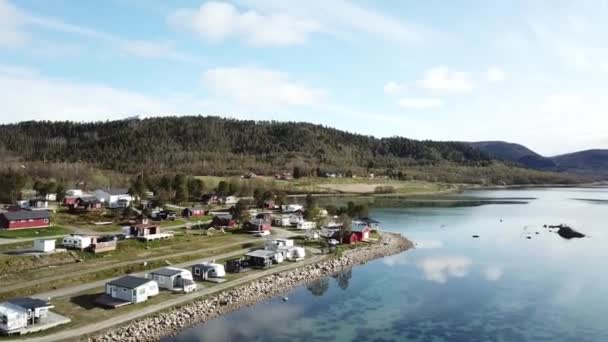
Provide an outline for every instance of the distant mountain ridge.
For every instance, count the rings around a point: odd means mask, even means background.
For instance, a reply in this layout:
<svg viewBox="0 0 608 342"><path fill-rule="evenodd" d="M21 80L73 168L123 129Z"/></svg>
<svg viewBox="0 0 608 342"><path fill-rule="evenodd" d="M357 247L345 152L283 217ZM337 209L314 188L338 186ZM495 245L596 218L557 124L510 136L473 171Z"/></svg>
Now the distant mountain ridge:
<svg viewBox="0 0 608 342"><path fill-rule="evenodd" d="M590 175L608 177L608 150L596 149L577 152L551 157L545 157L522 145L518 144L500 141L483 141L479 142L468 142L470 146L476 148L492 157L515 163L529 168L549 171L570 172L583 175Z"/></svg>

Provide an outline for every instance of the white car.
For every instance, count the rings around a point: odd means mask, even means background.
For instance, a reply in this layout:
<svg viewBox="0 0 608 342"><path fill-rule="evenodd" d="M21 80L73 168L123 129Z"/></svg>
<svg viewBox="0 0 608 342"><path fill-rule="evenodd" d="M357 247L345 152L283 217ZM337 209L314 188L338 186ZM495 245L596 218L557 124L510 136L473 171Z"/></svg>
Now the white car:
<svg viewBox="0 0 608 342"><path fill-rule="evenodd" d="M330 239L329 241L328 239L328 244L334 246L339 245L339 241L335 239Z"/></svg>

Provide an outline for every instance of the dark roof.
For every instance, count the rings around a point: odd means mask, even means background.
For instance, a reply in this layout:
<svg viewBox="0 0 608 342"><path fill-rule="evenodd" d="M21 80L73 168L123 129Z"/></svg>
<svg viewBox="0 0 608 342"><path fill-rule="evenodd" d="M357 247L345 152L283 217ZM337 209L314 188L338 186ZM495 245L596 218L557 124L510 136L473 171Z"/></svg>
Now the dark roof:
<svg viewBox="0 0 608 342"><path fill-rule="evenodd" d="M110 281L107 284L115 285L121 287L132 289L134 289L148 283L152 281L152 280L146 278L131 276L124 276L124 277Z"/></svg>
<svg viewBox="0 0 608 342"><path fill-rule="evenodd" d="M0 215L4 216L8 221L24 220L35 219L46 219L50 218L49 212L45 210L37 210L33 211L27 210L21 210L19 211L10 211L2 213Z"/></svg>
<svg viewBox="0 0 608 342"><path fill-rule="evenodd" d="M356 232L362 232L366 229L371 229L368 225L362 226L364 225L352 225L351 230L351 231Z"/></svg>
<svg viewBox="0 0 608 342"><path fill-rule="evenodd" d="M180 269L161 268L161 269L151 272L151 274L154 274L163 276L170 277L181 274L184 271Z"/></svg>
<svg viewBox="0 0 608 342"><path fill-rule="evenodd" d="M380 222L371 218L367 217L364 217L360 218L360 220L369 224L379 224Z"/></svg>
<svg viewBox="0 0 608 342"><path fill-rule="evenodd" d="M42 308L49 307L51 306L49 302L43 300L30 298L26 297L21 297L17 298L9 299L8 302L10 303L29 310L33 310L37 308Z"/></svg>
<svg viewBox="0 0 608 342"><path fill-rule="evenodd" d="M83 197L78 197L77 201L78 200L79 200L85 203L98 203L100 202L96 197L92 196L87 196Z"/></svg>

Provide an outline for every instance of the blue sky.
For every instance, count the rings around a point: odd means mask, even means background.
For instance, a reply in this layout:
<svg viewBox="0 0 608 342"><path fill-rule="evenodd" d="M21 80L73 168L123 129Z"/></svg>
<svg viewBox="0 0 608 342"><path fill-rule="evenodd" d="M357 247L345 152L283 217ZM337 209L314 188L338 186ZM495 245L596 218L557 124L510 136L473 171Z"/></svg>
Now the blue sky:
<svg viewBox="0 0 608 342"><path fill-rule="evenodd" d="M604 43L608 30L608 0L521 0L503 1L327 0L290 1L286 0L182 1L145 0L0 0L0 99L4 110L0 111L0 123L27 120L65 120L88 121L144 116L199 114L251 119L309 121L363 134L443 140L503 140L525 144L543 154L551 155L593 148L608 148L608 98L604 95L608 85L608 46Z"/></svg>

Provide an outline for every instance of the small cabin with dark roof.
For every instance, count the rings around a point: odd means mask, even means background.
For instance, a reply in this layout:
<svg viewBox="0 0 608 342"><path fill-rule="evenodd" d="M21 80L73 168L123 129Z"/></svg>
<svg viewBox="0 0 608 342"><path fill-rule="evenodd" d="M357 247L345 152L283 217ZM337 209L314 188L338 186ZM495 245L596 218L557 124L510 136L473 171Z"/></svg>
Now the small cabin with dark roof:
<svg viewBox="0 0 608 342"><path fill-rule="evenodd" d="M105 294L110 297L117 300L135 304L148 300L148 298L157 295L159 292L159 288L157 282L151 279L133 276L125 276L106 283L105 288Z"/></svg>

